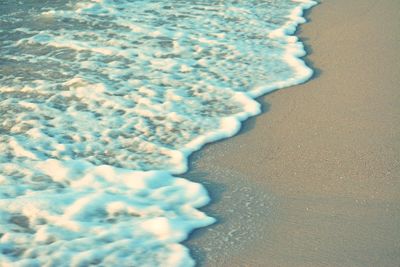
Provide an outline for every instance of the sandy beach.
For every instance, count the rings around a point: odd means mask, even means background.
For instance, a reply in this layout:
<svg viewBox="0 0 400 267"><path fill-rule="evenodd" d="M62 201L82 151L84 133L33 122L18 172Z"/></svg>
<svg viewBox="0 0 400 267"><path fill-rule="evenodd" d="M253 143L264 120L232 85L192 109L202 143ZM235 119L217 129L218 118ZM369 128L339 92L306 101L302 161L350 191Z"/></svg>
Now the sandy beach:
<svg viewBox="0 0 400 267"><path fill-rule="evenodd" d="M377 0L326 0L307 13L308 23L301 26L298 33L310 52L305 61L316 70L313 79L304 84L275 92L258 99L263 104L264 114L246 121L240 134L233 138L208 145L191 157L191 171L182 176L206 185L213 202L203 210L220 221L216 225L194 232L186 243L200 266L400 266L400 31L400 0Z"/></svg>

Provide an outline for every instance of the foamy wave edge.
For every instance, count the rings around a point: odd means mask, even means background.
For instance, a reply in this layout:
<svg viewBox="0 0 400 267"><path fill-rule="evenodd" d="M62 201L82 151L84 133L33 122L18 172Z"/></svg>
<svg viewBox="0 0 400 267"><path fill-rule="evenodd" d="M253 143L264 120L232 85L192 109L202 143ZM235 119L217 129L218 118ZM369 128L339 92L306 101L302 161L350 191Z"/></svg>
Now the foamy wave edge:
<svg viewBox="0 0 400 267"><path fill-rule="evenodd" d="M305 23L304 11L318 4L318 2L311 0L294 0L292 1L302 3L294 9L289 16L289 21L281 27L270 33L269 37L275 39L281 38L287 41L288 45L283 56L284 60L295 70L296 75L289 79L265 85L255 87L246 93L238 91L235 95L235 100L239 103L243 104L244 111L233 116L227 117L221 119L221 127L217 130L209 132L205 135L199 136L190 142L182 149L176 152L175 156L176 162L181 162L172 169L167 170L173 174L180 174L185 173L188 169L188 158L192 153L201 149L205 144L214 142L231 137L238 133L241 128L241 123L250 117L255 116L261 113L261 105L254 99L260 96L274 91L280 89L285 88L303 83L309 80L313 76L313 71L301 58L307 54L303 44L298 37L293 35L296 32L298 25Z"/></svg>
<svg viewBox="0 0 400 267"><path fill-rule="evenodd" d="M303 83L309 80L313 76L313 71L301 58L307 55L306 51L303 44L298 37L294 35L299 25L307 22L304 16L304 11L318 4L316 1L308 0L294 0L292 1L302 3L292 11L289 17L290 20L282 27L272 32L269 37L274 38L282 38L286 39L288 43L285 54L282 56L285 60L296 72L296 76L286 80L273 83L266 85L254 87L249 93L236 92L236 101L243 104L245 111L230 117L223 118L221 121L221 128L215 131L210 132L206 135L200 136L189 143L180 151L181 155L176 156L181 159L182 164L178 165L176 169L170 170L171 174L180 174L188 171L188 158L190 154L201 149L204 145L234 136L240 131L242 122L253 116L260 114L262 112L260 103L253 99L260 96L274 91Z"/></svg>
<svg viewBox="0 0 400 267"><path fill-rule="evenodd" d="M6 254L0 254L0 262L6 266L40 266L46 262L61 266L86 266L97 263L110 264L117 262L122 266L129 266L132 261L145 266L154 266L161 262L165 266L195 266L187 248L180 244L195 229L213 224L216 220L197 210L211 202L208 194L202 185L174 176L188 171L188 158L191 153L200 149L206 144L233 136L240 130L242 121L261 113L261 106L254 98L275 90L306 82L314 73L301 58L307 55L303 45L294 34L299 24L306 22L302 12L318 3L310 0L292 0L301 3L291 13L286 24L270 34L270 38L286 40L287 46L283 58L295 71L296 75L289 79L253 88L249 93L235 92L235 100L243 105L244 111L233 116L220 119L220 128L196 138L177 151L173 151L174 167L161 171L136 171L104 165L96 166L82 160L61 161L49 159L26 168L32 170L32 176L40 186L51 182L53 188L47 188L43 191L31 191L24 198L8 199L0 202L0 207L8 213L0 213L2 219L11 223L0 226L5 235L0 236L2 249ZM35 223L38 230L32 238L30 225L31 221ZM16 226L20 232L13 235L8 235ZM24 259L13 261L24 254ZM0 181L8 178L0 176ZM23 244L19 247L12 244ZM2 166L8 167L12 163Z"/></svg>

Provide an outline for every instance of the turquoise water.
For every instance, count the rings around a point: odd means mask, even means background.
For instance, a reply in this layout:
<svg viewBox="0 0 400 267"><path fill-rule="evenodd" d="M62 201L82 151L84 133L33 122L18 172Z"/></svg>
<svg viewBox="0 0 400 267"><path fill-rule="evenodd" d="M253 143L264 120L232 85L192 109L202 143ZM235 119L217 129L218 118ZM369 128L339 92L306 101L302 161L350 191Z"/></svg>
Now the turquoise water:
<svg viewBox="0 0 400 267"><path fill-rule="evenodd" d="M0 260L7 266L65 266L110 265L117 263L121 266L189 266L194 264L186 248L179 244L193 229L211 224L214 220L196 209L209 202L208 194L201 185L173 176L187 171L187 156L206 143L234 135L240 129L240 122L260 112L260 108L254 97L273 90L306 81L313 72L298 58L305 55L302 45L293 34L298 23L304 22L301 11L316 3L309 1L272 0L262 1L157 1L144 0L29 1L12 2L2 0L0 4L0 111L2 119L0 126L0 227Z"/></svg>

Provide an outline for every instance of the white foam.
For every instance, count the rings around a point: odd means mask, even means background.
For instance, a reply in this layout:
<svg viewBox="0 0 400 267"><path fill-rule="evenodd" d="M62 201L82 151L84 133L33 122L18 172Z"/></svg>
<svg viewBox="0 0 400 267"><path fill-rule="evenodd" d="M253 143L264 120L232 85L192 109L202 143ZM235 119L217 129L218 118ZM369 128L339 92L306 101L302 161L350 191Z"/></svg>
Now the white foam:
<svg viewBox="0 0 400 267"><path fill-rule="evenodd" d="M51 7L37 6L29 12L18 11L0 15L10 33L5 41L0 35L0 55L6 64L0 64L0 152L0 262L5 266L86 266L90 265L147 266L194 266L186 248L179 244L193 229L211 224L215 220L196 210L209 202L208 194L201 185L171 175L186 172L188 155L207 143L229 137L239 132L242 121L261 112L260 105L253 98L270 91L303 82L311 77L313 71L299 58L305 55L304 47L294 34L297 25L304 22L302 11L316 3L308 0L248 1L132 1L86 0L67 4L51 3Z"/></svg>
<svg viewBox="0 0 400 267"><path fill-rule="evenodd" d="M1 261L4 266L42 266L46 265L69 266L86 266L100 262L104 265L117 263L123 266L162 266L169 262L171 266L191 266L193 262L186 249L179 245L193 229L208 225L215 220L195 209L206 204L209 200L206 192L202 186L181 178L176 178L165 172L160 171L144 172L121 169L106 165L95 166L85 161L62 161L49 159L45 161L30 164L30 168L25 169L25 176L20 178L19 182L13 184L12 177L3 177L2 183L8 185L0 200L0 229L3 234L0 239ZM20 190L21 185L29 185L24 192L20 191L17 195L6 197L7 191ZM10 171L21 171L21 166L2 165Z"/></svg>

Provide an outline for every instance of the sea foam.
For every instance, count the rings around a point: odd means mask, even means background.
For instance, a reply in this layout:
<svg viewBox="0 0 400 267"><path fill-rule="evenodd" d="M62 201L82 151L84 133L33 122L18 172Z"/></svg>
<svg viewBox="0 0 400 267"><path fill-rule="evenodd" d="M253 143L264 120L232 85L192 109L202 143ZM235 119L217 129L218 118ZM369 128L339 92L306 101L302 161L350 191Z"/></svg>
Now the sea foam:
<svg viewBox="0 0 400 267"><path fill-rule="evenodd" d="M299 57L306 55L303 46L294 35L297 24L305 22L302 11L316 3L306 0L261 1L257 0L235 1L86 0L77 2L51 1L45 4L6 4L4 11L0 11L0 112L2 119L0 127L0 262L5 266L111 266L190 266L194 264L186 248L179 244L195 228L207 226L215 221L197 209L209 202L207 191L200 185L172 175L186 172L188 156L206 143L229 137L238 132L241 121L260 113L260 106L253 98L267 92L303 82L311 77L312 72Z"/></svg>

